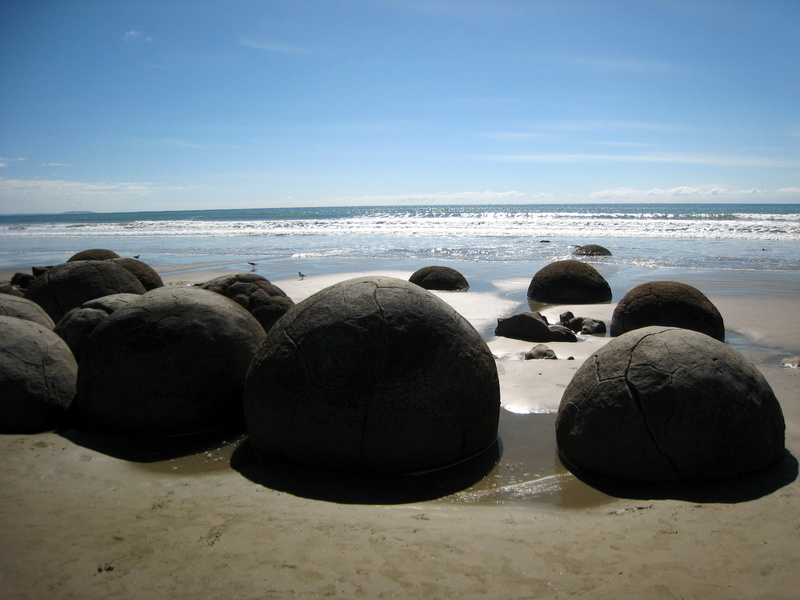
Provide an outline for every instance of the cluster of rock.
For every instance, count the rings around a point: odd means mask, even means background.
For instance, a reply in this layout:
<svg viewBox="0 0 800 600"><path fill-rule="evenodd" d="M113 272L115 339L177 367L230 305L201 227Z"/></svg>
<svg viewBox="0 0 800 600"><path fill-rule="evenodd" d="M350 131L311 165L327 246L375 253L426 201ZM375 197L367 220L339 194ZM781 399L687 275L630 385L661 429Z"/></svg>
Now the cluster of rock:
<svg viewBox="0 0 800 600"><path fill-rule="evenodd" d="M549 324L547 318L537 311L527 311L508 318L498 319L494 335L533 342L577 342L577 337L573 331L561 324Z"/></svg>

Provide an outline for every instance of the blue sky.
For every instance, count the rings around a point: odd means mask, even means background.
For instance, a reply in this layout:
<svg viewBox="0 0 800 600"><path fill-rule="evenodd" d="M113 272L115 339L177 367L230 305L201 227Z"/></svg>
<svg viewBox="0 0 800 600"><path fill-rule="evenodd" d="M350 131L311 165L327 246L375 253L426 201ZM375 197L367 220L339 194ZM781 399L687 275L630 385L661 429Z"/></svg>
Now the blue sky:
<svg viewBox="0 0 800 600"><path fill-rule="evenodd" d="M416 203L707 202L800 202L800 1L638 0L634 1L436 0L89 1L3 0L0 13L0 213L151 210Z"/></svg>

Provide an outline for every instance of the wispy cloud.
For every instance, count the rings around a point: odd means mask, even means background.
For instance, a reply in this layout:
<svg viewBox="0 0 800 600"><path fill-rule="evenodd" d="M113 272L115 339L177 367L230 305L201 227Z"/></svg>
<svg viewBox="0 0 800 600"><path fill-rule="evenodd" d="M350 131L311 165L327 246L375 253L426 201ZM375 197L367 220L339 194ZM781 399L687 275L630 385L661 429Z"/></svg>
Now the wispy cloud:
<svg viewBox="0 0 800 600"><path fill-rule="evenodd" d="M142 40L144 41L151 42L154 40L151 36L143 34L140 30L131 30L123 33L123 40L128 43L134 42L138 40Z"/></svg>
<svg viewBox="0 0 800 600"><path fill-rule="evenodd" d="M274 53L293 54L301 54L310 53L309 49L305 47L278 42L257 40L240 34L239 39L239 43L243 46L250 48Z"/></svg>
<svg viewBox="0 0 800 600"><path fill-rule="evenodd" d="M381 195L343 196L330 199L333 203L341 203L386 205L422 203L443 204L471 203L484 204L502 202L517 202L541 200L551 198L553 194L545 193L526 193L512 190L503 192L487 191L441 192L429 193Z"/></svg>
<svg viewBox="0 0 800 600"><path fill-rule="evenodd" d="M562 153L549 153L543 154L493 155L481 157L487 160L510 162L551 163L608 162L664 163L679 164L696 164L714 166L745 167L760 168L799 168L800 164L795 160L749 156L686 154L584 154Z"/></svg>
<svg viewBox="0 0 800 600"><path fill-rule="evenodd" d="M716 185L707 185L703 186L681 186L665 189L661 188L641 189L623 187L596 191L587 195L590 200L633 201L653 201L661 199L666 202L693 200L703 200L707 202L719 202L725 200L735 201L740 200L756 201L760 199L776 200L789 199L800 194L800 187L776 189L740 188L732 188Z"/></svg>
<svg viewBox="0 0 800 600"><path fill-rule="evenodd" d="M686 72L688 68L677 63L632 57L588 56L570 55L538 54L531 57L536 61L554 64L567 68L573 68L612 72L618 72L638 74L676 74Z"/></svg>
<svg viewBox="0 0 800 600"><path fill-rule="evenodd" d="M74 165L69 163L61 162L49 162L47 163L42 163L42 166L55 167L72 167L76 165Z"/></svg>
<svg viewBox="0 0 800 600"><path fill-rule="evenodd" d="M25 161L27 159L23 158L14 158L0 157L0 168L9 166L9 163Z"/></svg>

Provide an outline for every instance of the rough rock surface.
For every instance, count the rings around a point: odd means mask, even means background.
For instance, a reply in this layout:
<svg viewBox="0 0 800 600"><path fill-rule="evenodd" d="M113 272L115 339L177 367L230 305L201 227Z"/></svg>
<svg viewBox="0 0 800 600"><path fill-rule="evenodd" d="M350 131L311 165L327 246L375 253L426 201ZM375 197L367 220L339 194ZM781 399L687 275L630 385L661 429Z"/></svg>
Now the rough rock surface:
<svg viewBox="0 0 800 600"><path fill-rule="evenodd" d="M70 257L67 262L90 260L108 260L120 258L116 252L106 249L89 249L79 252Z"/></svg>
<svg viewBox="0 0 800 600"><path fill-rule="evenodd" d="M51 330L31 321L7 316L0 316L0 433L33 433L55 427L70 405L74 397L77 373L77 364L67 345Z"/></svg>
<svg viewBox="0 0 800 600"><path fill-rule="evenodd" d="M575 317L572 312L568 311L560 315L560 324L568 328L575 333L580 333L588 335L605 335L607 329L604 321L583 317Z"/></svg>
<svg viewBox="0 0 800 600"><path fill-rule="evenodd" d="M265 331L269 331L276 321L294 306L294 302L286 295L284 291L260 275L253 273L236 273L215 278L200 285L199 287L221 294L233 300L251 313L261 324Z"/></svg>
<svg viewBox="0 0 800 600"><path fill-rule="evenodd" d="M575 260L564 260L549 264L537 272L532 279L527 292L527 297L538 302L553 303L572 303L581 304L605 302L611 300L612 295L610 287L607 282L595 268L588 264Z"/></svg>
<svg viewBox="0 0 800 600"><path fill-rule="evenodd" d="M683 283L670 281L655 281L642 284L631 289L618 304L613 313L611 324L611 337L646 326L657 325L686 328L704 333L720 341L725 340L725 331L723 318L712 302L701 292L692 286Z"/></svg>
<svg viewBox="0 0 800 600"><path fill-rule="evenodd" d="M115 294L91 300L71 310L58 321L54 328L54 332L62 338L70 348L76 358L80 358L85 342L96 327L107 319L109 315L118 309L141 297L136 294Z"/></svg>
<svg viewBox="0 0 800 600"><path fill-rule="evenodd" d="M577 338L572 331L560 325L549 325L547 319L538 312L528 311L508 318L497 319L497 326L495 330L495 335L519 340L535 342L554 342L558 341L567 342L576 342Z"/></svg>
<svg viewBox="0 0 800 600"><path fill-rule="evenodd" d="M299 303L270 330L249 371L245 393L245 415L251 442L262 458L284 458L293 462L342 470L369 472L411 472L441 467L472 456L492 445L496 439L500 405L499 384L495 361L486 343L470 324L448 304L413 283L386 277L368 277L349 280L329 287Z"/></svg>
<svg viewBox="0 0 800 600"><path fill-rule="evenodd" d="M27 298L42 306L54 322L58 322L68 311L90 300L112 294L125 293L143 294L146 290L139 280L127 270L111 260L88 260L63 263L53 267L35 279L31 284L26 294Z"/></svg>
<svg viewBox="0 0 800 600"><path fill-rule="evenodd" d="M151 291L113 313L98 326L86 342L79 363L78 388L75 403L79 420L87 428L147 435L180 435L220 429L242 421L242 393L247 368L265 334L259 323L238 304L218 294L193 287L162 287Z"/></svg>
<svg viewBox="0 0 800 600"><path fill-rule="evenodd" d="M17 285L10 283L4 283L0 285L0 294L5 295L20 297L21 298L25 296L25 290Z"/></svg>
<svg viewBox="0 0 800 600"><path fill-rule="evenodd" d="M780 406L764 376L738 352L706 335L691 330L653 326L635 330L612 340L588 359L578 370L563 394L556 422L557 445L562 456L573 467L608 478L633 481L667 481L716 479L732 477L766 468L781 460L784 452L784 420Z"/></svg>
<svg viewBox="0 0 800 600"><path fill-rule="evenodd" d="M543 344L538 344L524 354L524 360L539 360L543 359L550 360L556 360L557 358L555 351Z"/></svg>
<svg viewBox="0 0 800 600"><path fill-rule="evenodd" d="M425 289L431 290L452 291L467 291L469 287L468 281L459 271L445 266L426 266L416 271L410 276L409 281Z"/></svg>
<svg viewBox="0 0 800 600"><path fill-rule="evenodd" d="M602 246L593 244L589 244L580 247L573 251L572 255L579 256L610 256L613 254L608 249Z"/></svg>
<svg viewBox="0 0 800 600"><path fill-rule="evenodd" d="M35 322L50 330L54 329L54 322L44 310L41 306L30 300L18 296L5 294L0 296L0 315L28 320Z"/></svg>
<svg viewBox="0 0 800 600"><path fill-rule="evenodd" d="M140 282L147 291L164 286L162 279L154 269L147 264L137 259L127 258L119 258L111 259L113 262L121 266L133 274Z"/></svg>

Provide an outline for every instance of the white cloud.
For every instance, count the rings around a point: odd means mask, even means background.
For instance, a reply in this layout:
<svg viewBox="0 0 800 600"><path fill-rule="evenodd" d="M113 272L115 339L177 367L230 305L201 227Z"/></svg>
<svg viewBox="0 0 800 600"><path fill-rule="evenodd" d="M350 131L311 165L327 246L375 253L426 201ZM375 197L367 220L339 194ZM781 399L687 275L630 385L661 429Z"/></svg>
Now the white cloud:
<svg viewBox="0 0 800 600"><path fill-rule="evenodd" d="M589 200L616 200L647 201L682 202L687 200L713 202L737 201L741 200L752 201L776 201L787 200L800 194L800 188L784 188L776 190L753 188L738 189L728 188L716 185L705 185L701 186L680 186L666 189L660 188L643 189L627 188L616 188L596 191L588 195Z"/></svg>
<svg viewBox="0 0 800 600"><path fill-rule="evenodd" d="M123 34L123 40L128 43L130 43L140 39L142 39L148 42L152 42L153 38L148 35L144 35L141 31L137 30L131 30Z"/></svg>
<svg viewBox="0 0 800 600"><path fill-rule="evenodd" d="M60 162L50 162L48 163L42 163L42 166L57 167L71 167L75 165L73 165L68 163Z"/></svg>
<svg viewBox="0 0 800 600"><path fill-rule="evenodd" d="M9 163L16 162L24 161L27 159L23 158L14 158L0 157L0 167L8 167Z"/></svg>
<svg viewBox="0 0 800 600"><path fill-rule="evenodd" d="M309 52L307 48L299 46L287 44L279 42L266 42L240 35L239 38L239 43L243 46L254 49L277 53L294 54L301 54Z"/></svg>
<svg viewBox="0 0 800 600"><path fill-rule="evenodd" d="M765 168L800 168L800 163L794 160L748 156L685 154L588 154L554 153L552 154L494 155L481 157L487 160L493 160L509 162L569 163L578 162L637 162L654 163L697 164L719 166Z"/></svg>
<svg viewBox="0 0 800 600"><path fill-rule="evenodd" d="M447 192L411 194L347 196L332 198L331 202L362 205L368 204L383 205L423 203L442 204L455 204L464 203L485 204L503 202L531 202L544 199L552 198L552 194L546 193L525 193L512 190L503 192L486 191Z"/></svg>
<svg viewBox="0 0 800 600"><path fill-rule="evenodd" d="M586 56L541 54L533 56L534 60L556 64L565 67L595 70L599 71L650 74L674 74L686 72L687 68L682 65L669 62L651 60L635 57Z"/></svg>

